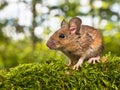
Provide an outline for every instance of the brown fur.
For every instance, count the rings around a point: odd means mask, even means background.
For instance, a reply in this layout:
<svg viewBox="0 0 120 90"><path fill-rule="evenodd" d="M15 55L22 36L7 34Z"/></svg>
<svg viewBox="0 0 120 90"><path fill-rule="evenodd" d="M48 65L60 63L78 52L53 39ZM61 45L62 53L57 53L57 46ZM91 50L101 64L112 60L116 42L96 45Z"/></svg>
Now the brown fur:
<svg viewBox="0 0 120 90"><path fill-rule="evenodd" d="M95 56L100 56L103 50L103 40L102 35L99 30L96 29L90 26L85 25L81 25L82 22L80 18L75 17L70 20L69 24L66 23L65 20L61 23L61 28L53 34L50 38L47 43L47 46L52 49L56 49L61 51L65 54L72 60L79 60L79 58L84 57L87 59L88 59ZM65 36L64 38L60 38L59 36L60 34L64 34Z"/></svg>

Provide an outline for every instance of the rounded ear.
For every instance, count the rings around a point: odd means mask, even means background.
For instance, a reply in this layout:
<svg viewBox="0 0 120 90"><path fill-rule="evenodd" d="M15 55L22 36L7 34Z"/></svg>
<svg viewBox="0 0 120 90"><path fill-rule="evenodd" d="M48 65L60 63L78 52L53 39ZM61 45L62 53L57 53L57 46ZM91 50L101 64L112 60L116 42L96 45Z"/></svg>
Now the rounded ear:
<svg viewBox="0 0 120 90"><path fill-rule="evenodd" d="M63 21L61 23L61 27L68 25L67 24L64 18Z"/></svg>
<svg viewBox="0 0 120 90"><path fill-rule="evenodd" d="M71 19L69 23L71 34L78 34L79 33L82 22L82 20L80 18L76 17L75 17Z"/></svg>

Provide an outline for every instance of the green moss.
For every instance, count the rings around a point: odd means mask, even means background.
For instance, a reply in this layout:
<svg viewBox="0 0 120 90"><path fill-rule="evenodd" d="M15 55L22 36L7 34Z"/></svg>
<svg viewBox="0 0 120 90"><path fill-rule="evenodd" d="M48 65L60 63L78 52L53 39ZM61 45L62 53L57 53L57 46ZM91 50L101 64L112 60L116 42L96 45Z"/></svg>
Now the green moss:
<svg viewBox="0 0 120 90"><path fill-rule="evenodd" d="M63 60L49 60L44 62L40 64L26 64L20 65L10 70L11 71L7 73L4 78L5 78L3 82L1 82L0 87L1 88L0 90L25 90L23 89L28 90L113 90L118 90L120 87L120 58L116 56L112 56L108 54L108 55L105 56L109 61L105 63L91 64L84 63L82 67L77 71L71 69L73 68L69 67L65 67Z"/></svg>

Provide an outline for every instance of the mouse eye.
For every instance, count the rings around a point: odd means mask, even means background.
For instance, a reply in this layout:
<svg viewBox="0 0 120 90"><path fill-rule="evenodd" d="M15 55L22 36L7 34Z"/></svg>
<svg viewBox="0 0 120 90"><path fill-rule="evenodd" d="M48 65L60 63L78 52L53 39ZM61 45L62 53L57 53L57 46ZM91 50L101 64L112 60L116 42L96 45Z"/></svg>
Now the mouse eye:
<svg viewBox="0 0 120 90"><path fill-rule="evenodd" d="M65 35L64 34L60 34L59 37L60 38L65 38Z"/></svg>

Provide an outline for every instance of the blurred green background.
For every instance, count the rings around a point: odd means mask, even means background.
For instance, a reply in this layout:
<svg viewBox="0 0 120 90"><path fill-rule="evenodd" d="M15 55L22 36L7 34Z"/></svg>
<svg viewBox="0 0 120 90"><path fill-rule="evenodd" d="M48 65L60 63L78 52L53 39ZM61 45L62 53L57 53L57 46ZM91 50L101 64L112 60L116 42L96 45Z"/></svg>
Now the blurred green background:
<svg viewBox="0 0 120 90"><path fill-rule="evenodd" d="M9 68L14 67L20 64L27 63L41 63L42 61L54 58L63 59L67 59L61 52L50 50L47 48L45 44L50 35L58 29L59 29L61 21L65 18L68 22L71 17L77 16L81 18L83 23L84 24L88 25L93 26L100 29L103 34L105 47L104 54L110 52L113 54L120 56L120 4L120 0L0 0L0 69L4 69L9 70Z"/></svg>

